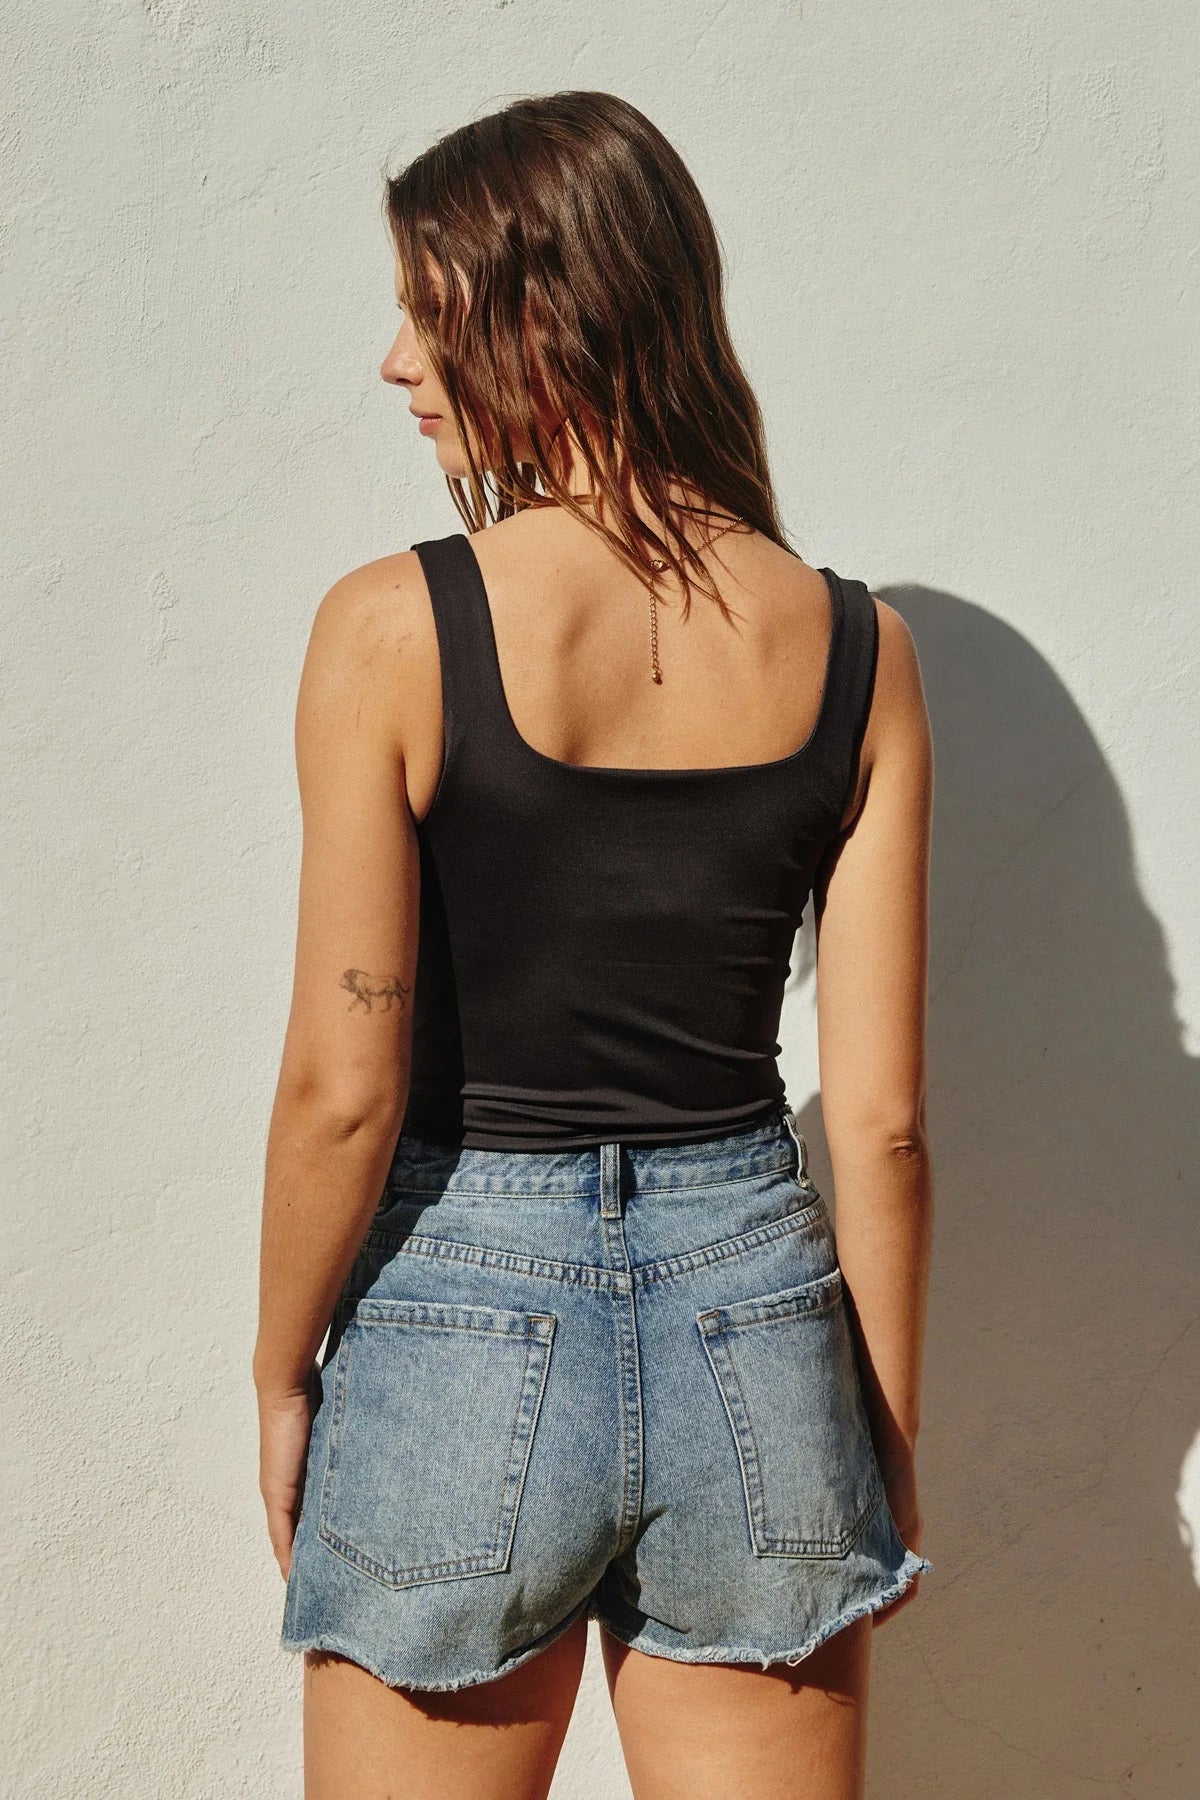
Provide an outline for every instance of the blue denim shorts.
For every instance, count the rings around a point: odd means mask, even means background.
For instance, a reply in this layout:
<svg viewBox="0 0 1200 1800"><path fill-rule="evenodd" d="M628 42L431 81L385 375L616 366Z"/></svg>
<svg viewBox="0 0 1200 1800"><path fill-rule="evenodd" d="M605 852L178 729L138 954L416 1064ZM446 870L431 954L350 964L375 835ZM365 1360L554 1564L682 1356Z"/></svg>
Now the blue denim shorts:
<svg viewBox="0 0 1200 1800"><path fill-rule="evenodd" d="M533 1658L584 1613L637 1650L685 1662L796 1663L844 1625L895 1600L931 1562L902 1543L886 1498L864 1406L830 1215L808 1172L804 1142L785 1103L756 1127L711 1141L522 1152L443 1147L402 1131L379 1206L337 1305L326 1346L284 1610L283 1649L325 1649L350 1658L390 1685L447 1691L495 1679Z"/></svg>

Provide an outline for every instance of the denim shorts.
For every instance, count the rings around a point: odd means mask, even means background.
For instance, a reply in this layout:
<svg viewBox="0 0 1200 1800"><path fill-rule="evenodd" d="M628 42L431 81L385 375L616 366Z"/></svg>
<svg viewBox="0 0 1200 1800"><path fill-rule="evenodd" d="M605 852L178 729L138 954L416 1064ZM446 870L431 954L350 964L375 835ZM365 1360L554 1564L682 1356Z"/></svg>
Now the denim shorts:
<svg viewBox="0 0 1200 1800"><path fill-rule="evenodd" d="M533 1658L584 1613L637 1650L684 1662L797 1663L846 1624L895 1600L931 1562L903 1545L888 1505L864 1406L831 1218L809 1175L804 1142L786 1103L755 1127L709 1141L516 1152L439 1146L402 1131L375 1217L338 1301L325 1350L284 1608L283 1649L336 1651L393 1686L447 1691L495 1679Z"/></svg>

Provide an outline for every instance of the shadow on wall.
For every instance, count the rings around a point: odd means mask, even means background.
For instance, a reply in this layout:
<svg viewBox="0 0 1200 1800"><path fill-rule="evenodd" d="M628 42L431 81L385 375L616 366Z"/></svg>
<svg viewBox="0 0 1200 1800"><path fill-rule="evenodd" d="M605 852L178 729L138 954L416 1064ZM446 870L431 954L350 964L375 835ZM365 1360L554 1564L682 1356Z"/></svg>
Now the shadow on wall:
<svg viewBox="0 0 1200 1800"><path fill-rule="evenodd" d="M927 1553L936 1566L916 1600L875 1638L872 1790L893 1800L1094 1800L1097 1794L1177 1797L1200 1792L1200 1743L1194 1703L1200 1679L1200 1457L1200 1230L1197 1223L1200 1107L1196 1061L1184 1048L1163 932L1139 890L1124 801L1089 726L1060 679L1024 638L977 606L925 588L877 589L907 620L920 654L936 749L928 1110L935 1171L935 1226L919 1468ZM837 1207L816 1097L798 1109L818 1183ZM797 953L812 958L807 926Z"/></svg>

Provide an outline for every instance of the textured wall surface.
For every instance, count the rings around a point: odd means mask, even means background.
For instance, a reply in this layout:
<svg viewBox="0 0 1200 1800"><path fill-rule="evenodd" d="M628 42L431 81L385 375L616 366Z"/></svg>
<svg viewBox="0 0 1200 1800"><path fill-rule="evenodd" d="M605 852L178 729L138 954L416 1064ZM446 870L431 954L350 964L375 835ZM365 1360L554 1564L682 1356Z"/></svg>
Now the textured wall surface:
<svg viewBox="0 0 1200 1800"><path fill-rule="evenodd" d="M537 0L345 0L337 7L167 0L10 0L5 16L3 390L15 455L4 485L6 861L10 872L3 1374L4 1793L26 1800L277 1800L300 1793L299 1663L276 1649L282 1591L259 1515L251 1381L261 1154L288 1001L299 827L290 738L295 688L313 609L332 580L359 563L458 525L430 449L377 371L396 321L379 202L381 164L523 91L607 87L642 105L680 146L711 202L727 252L733 325L767 416L776 476L794 546L893 600L918 636L938 748L930 1119L939 1194L922 1455L925 1546L937 1569L874 1644L872 1800L1178 1800L1200 1790L1196 1710L1200 1374L1197 849L1197 9L1187 0L1012 0L982 8L934 0L619 0L603 9ZM616 1800L628 1794L594 1641L554 1800ZM784 1070L823 1179L806 936L788 1006Z"/></svg>

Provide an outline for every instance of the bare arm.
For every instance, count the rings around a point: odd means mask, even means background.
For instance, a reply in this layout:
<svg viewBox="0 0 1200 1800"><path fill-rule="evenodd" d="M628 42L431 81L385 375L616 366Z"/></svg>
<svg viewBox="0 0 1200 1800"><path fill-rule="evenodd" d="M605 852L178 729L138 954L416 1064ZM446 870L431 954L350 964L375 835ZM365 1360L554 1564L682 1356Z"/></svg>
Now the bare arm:
<svg viewBox="0 0 1200 1800"><path fill-rule="evenodd" d="M409 1087L419 888L417 841L407 796L398 720L408 633L396 572L406 559L390 558L355 571L329 589L314 619L298 693L295 744L303 826L294 986L267 1143L261 1250L259 1324L253 1375L261 1397L303 1393L337 1299L379 1199L406 1106Z"/></svg>
<svg viewBox="0 0 1200 1800"><path fill-rule="evenodd" d="M929 871L933 781L932 741L918 661L909 630L897 611L877 601L880 638L874 700L862 752L867 794L849 831L836 843L821 876L816 900L818 1037L822 1108L834 1175L837 1241L874 1439L885 1470L911 1467L920 1418L922 1359L933 1214L932 1176L925 1115Z"/></svg>

